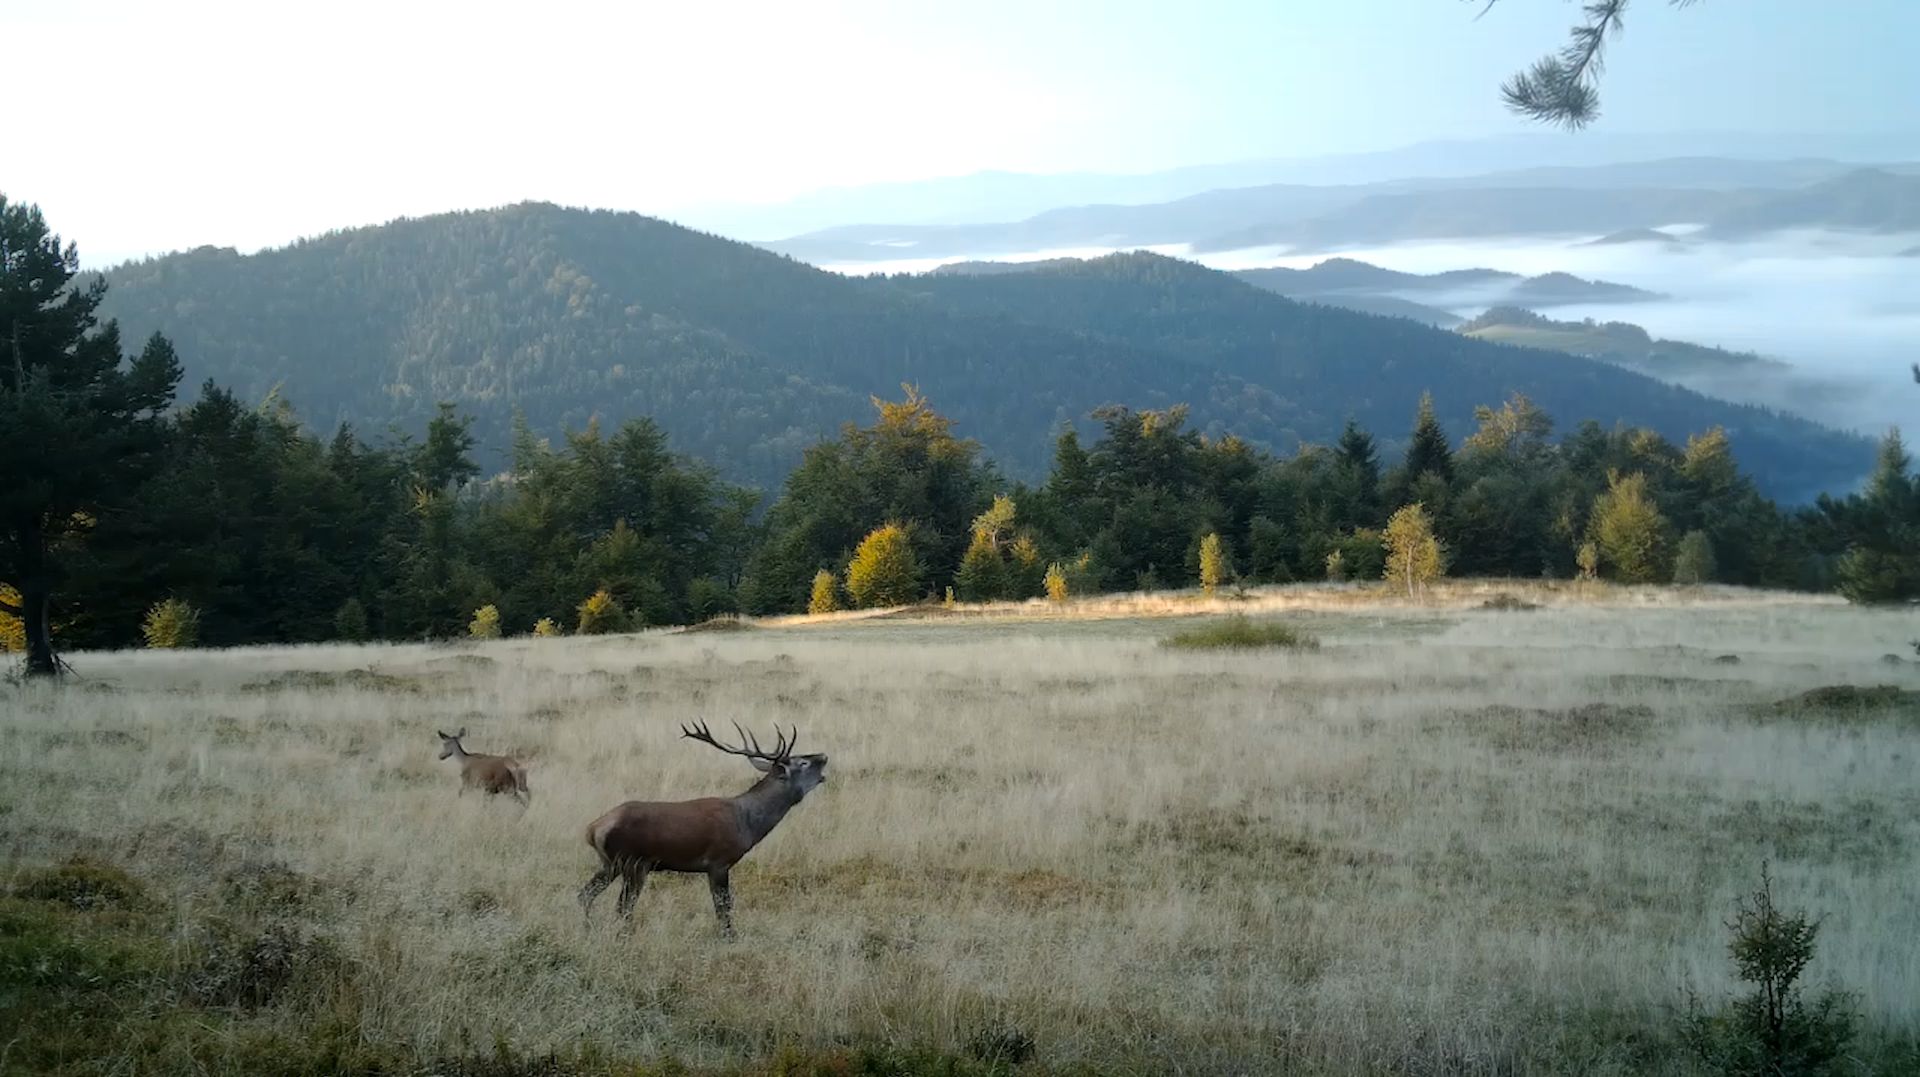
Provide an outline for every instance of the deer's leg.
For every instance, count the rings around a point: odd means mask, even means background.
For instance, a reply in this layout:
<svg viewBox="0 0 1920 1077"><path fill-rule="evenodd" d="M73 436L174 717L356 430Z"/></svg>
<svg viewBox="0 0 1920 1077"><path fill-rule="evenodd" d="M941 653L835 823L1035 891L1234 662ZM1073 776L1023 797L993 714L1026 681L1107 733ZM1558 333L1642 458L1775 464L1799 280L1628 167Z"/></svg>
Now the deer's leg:
<svg viewBox="0 0 1920 1077"><path fill-rule="evenodd" d="M617 868L611 864L606 864L591 877L578 893L578 901L583 911L583 921L590 923L591 907L599 895L610 886L619 873Z"/></svg>
<svg viewBox="0 0 1920 1077"><path fill-rule="evenodd" d="M709 881L712 898L723 937L729 939L735 937L731 916L733 901L728 870L720 869L709 873Z"/></svg>
<svg viewBox="0 0 1920 1077"><path fill-rule="evenodd" d="M622 920L621 934L627 934L632 932L632 908L644 885L650 866L642 862L622 866L620 870L623 884L617 900L617 911Z"/></svg>

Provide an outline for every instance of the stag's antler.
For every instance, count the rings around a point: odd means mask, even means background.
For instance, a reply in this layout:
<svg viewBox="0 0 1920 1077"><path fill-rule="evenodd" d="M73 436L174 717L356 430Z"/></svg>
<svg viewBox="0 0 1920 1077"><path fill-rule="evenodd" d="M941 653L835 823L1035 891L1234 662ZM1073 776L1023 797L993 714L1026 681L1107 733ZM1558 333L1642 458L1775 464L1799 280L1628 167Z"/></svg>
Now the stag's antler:
<svg viewBox="0 0 1920 1077"><path fill-rule="evenodd" d="M797 744L797 726L793 727L791 736L781 731L776 723L777 744L771 754L761 748L752 734L742 729L737 722L733 723L744 746L737 748L729 746L715 740L703 719L690 725L682 724L683 737L694 739L727 753L749 758L757 758L771 763L782 764L786 763Z"/></svg>

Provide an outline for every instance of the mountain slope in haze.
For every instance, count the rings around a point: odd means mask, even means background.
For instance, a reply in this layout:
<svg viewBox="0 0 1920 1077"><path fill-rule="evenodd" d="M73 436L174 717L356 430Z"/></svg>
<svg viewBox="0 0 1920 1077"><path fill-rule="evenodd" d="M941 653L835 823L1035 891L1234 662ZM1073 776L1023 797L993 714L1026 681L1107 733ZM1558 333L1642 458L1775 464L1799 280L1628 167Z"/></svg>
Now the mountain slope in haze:
<svg viewBox="0 0 1920 1077"><path fill-rule="evenodd" d="M1624 285L1581 278L1557 271L1528 278L1515 273L1480 268L1421 274L1391 270L1353 259L1332 257L1303 270L1278 267L1235 271L1234 276L1268 290L1300 299L1342 296L1377 296L1438 302L1470 294L1474 302L1546 306L1621 302L1636 303L1663 299L1660 294Z"/></svg>
<svg viewBox="0 0 1920 1077"><path fill-rule="evenodd" d="M1872 462L1866 442L1761 410L1724 404L1599 362L1485 343L1403 321L1296 303L1197 265L1148 255L1117 257L1010 275L849 278L635 214L579 211L532 204L341 232L248 257L209 248L114 269L104 310L132 339L158 329L173 337L192 382L209 377L254 400L277 388L315 427L419 425L442 398L475 415L482 449L504 450L516 408L541 436L586 423L652 415L681 450L711 461L733 478L774 486L811 442L871 413L868 398L912 381L1014 475L1043 475L1057 428L1108 402L1147 408L1189 403L1196 426L1288 452L1304 441L1330 442L1350 414L1391 443L1407 426L1419 393L1430 388L1452 433L1468 432L1472 407L1524 390L1567 425L1583 418L1648 425L1673 438L1717 424L1727 426L1743 461L1767 488L1790 498L1847 486Z"/></svg>
<svg viewBox="0 0 1920 1077"><path fill-rule="evenodd" d="M1054 249L1191 245L1197 251L1217 251L1276 245L1303 250L1326 250L1404 240L1632 232L1651 240L1648 229L1680 223L1736 222L1765 205L1791 206L1796 196L1834 184L1844 185L1860 168L1832 160L1751 161L1713 158L1680 158L1582 168L1562 166L1469 176L1442 176L1330 185L1283 183L1209 190L1158 203L1072 205L1000 222L974 221L931 225L848 223L761 244L817 264L1015 254ZM1856 228L1828 194L1816 193L1802 225ZM1897 179L1920 179L1920 165L1905 162L1867 171Z"/></svg>
<svg viewBox="0 0 1920 1077"><path fill-rule="evenodd" d="M1714 215L1707 234L1719 238L1740 238L1793 228L1821 228L1882 234L1920 232L1920 176L1883 169L1863 169L1798 190L1780 193Z"/></svg>
<svg viewBox="0 0 1920 1077"><path fill-rule="evenodd" d="M1210 191L1278 184L1350 188L1418 177L1428 183L1480 183L1487 175L1501 174L1509 186L1795 187L1827 179L1859 164L1920 159L1920 137L1905 135L1674 133L1657 135L1594 131L1576 142L1536 133L1422 143L1388 150L1297 158L1256 159L1129 174L1031 174L991 171L968 175L817 190L772 203L691 205L669 216L698 229L756 241L790 237L844 225L948 225L1016 221L1060 207L1165 203Z"/></svg>
<svg viewBox="0 0 1920 1077"><path fill-rule="evenodd" d="M1495 307L1457 327L1458 332L1477 339L1559 351L1623 365L1665 378L1743 373L1754 376L1786 372L1790 364L1753 354L1652 337L1643 327L1626 322L1558 321L1518 307Z"/></svg>

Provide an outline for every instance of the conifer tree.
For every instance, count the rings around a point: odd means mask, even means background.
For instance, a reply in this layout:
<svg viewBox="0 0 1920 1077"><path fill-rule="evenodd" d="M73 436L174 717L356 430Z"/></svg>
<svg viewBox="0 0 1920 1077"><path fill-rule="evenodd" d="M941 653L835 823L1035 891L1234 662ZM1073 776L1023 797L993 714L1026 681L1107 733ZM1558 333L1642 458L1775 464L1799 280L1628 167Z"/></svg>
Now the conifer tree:
<svg viewBox="0 0 1920 1077"><path fill-rule="evenodd" d="M128 501L157 466L164 443L164 411L173 401L181 370L170 343L156 333L130 363L122 353L116 324L100 325L95 314L106 293L103 280L77 287L78 250L51 233L39 209L0 198L0 458L9 477L0 486L0 580L20 597L0 609L23 623L29 675L53 676L58 670L51 637L51 604L65 579L71 552L108 510Z"/></svg>
<svg viewBox="0 0 1920 1077"><path fill-rule="evenodd" d="M1431 393L1423 393L1418 406L1415 423L1407 449L1403 468L1406 482L1411 486L1427 475L1437 476L1442 482L1452 479L1452 454L1448 440L1436 417Z"/></svg>

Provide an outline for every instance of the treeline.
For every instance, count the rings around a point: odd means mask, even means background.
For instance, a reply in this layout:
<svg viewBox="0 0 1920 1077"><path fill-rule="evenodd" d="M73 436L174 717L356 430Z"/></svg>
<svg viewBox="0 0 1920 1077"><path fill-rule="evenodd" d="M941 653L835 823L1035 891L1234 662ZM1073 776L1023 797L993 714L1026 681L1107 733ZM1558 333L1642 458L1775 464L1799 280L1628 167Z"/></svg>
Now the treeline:
<svg viewBox="0 0 1920 1077"><path fill-rule="evenodd" d="M37 211L0 203L10 286L0 290L0 330L13 354L0 365L0 451L11 466L0 488L0 646L29 648L34 669L52 668L51 634L68 646L121 646L147 638L212 644L439 638L476 632L591 631L692 622L731 612L771 613L940 598L987 600L1230 583L1383 578L1390 535L1429 574L1700 582L1839 591L1861 602L1920 597L1920 494L1897 434L1886 437L1874 477L1865 491L1787 512L1758 492L1716 427L1675 445L1651 431L1582 424L1556 440L1550 417L1523 396L1477 410L1475 432L1454 444L1424 398L1395 460L1382 460L1373 435L1350 420L1336 442L1281 456L1188 427L1186 408L1100 410L1101 435L1089 445L1064 425L1044 483L1010 482L917 391L877 404L874 420L807 449L771 504L676 452L651 420L631 421L608 433L591 422L552 447L517 425L510 470L486 477L475 463L471 417L443 404L419 437L366 438L345 424L324 439L306 431L284 399L249 406L210 382L190 404L175 406L181 365L162 337L124 357L114 325L94 320L101 288L71 288L78 258L48 235Z"/></svg>
<svg viewBox="0 0 1920 1077"><path fill-rule="evenodd" d="M609 434L592 425L553 448L520 432L510 473L482 478L473 461L469 419L444 406L420 438L370 443L345 426L325 441L303 431L283 400L249 408L212 384L163 422L151 475L70 547L53 619L67 647L137 644L147 612L171 598L195 611L202 645L466 636L484 606L508 635L530 632L543 619L568 632L687 623L734 612L773 613L953 597L965 601L1030 598L1078 594L1213 584L1383 578L1386 522L1403 506L1421 505L1449 575L1706 582L1828 590L1875 602L1920 594L1912 542L1916 490L1896 434L1867 492L1789 514L1756 493L1715 429L1677 447L1646 431L1582 426L1556 442L1549 419L1522 396L1479 412L1478 432L1450 446L1429 406L1416 415L1404 459L1382 462L1370 434L1351 423L1338 443L1280 458L1187 429L1184 409L1102 411L1103 435L1089 447L1067 428L1044 485L1010 483L919 394L878 404L875 421L812 448L761 520L758 496L673 453L651 421L632 421Z"/></svg>

